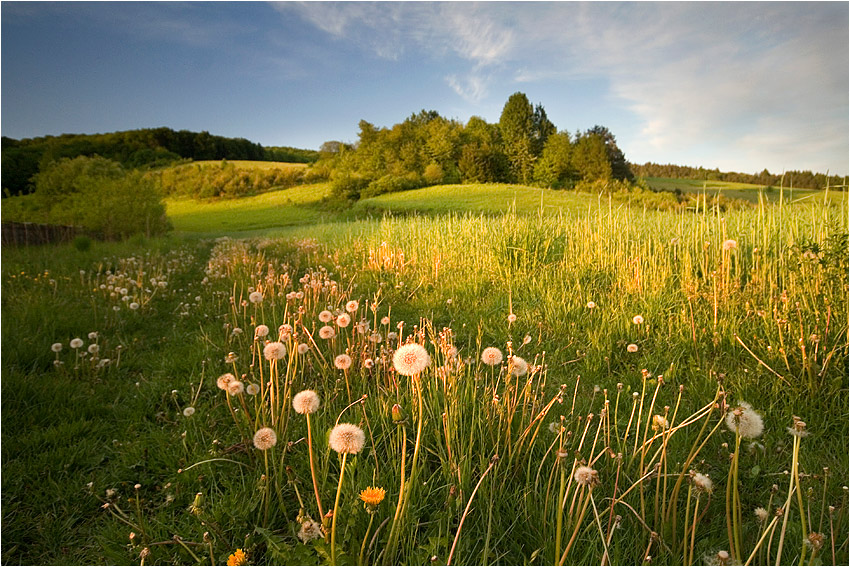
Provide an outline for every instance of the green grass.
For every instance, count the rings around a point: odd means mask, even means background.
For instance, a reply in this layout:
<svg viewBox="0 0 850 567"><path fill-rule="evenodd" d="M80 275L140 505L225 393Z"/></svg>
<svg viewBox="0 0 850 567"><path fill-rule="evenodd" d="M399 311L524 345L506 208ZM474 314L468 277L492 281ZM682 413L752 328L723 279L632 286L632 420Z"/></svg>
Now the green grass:
<svg viewBox="0 0 850 567"><path fill-rule="evenodd" d="M329 194L329 185L324 183L299 186L245 198L213 201L199 201L192 199L166 199L167 213L177 231L202 234L227 233L315 223L328 216L315 206Z"/></svg>
<svg viewBox="0 0 850 567"><path fill-rule="evenodd" d="M220 202L169 201L169 212L180 233L167 239L94 244L85 252L68 245L2 250L3 562L26 564L136 564L145 546L152 552L145 564L210 564L242 547L253 564L327 564L331 549L322 539L303 545L297 538L300 512L319 518L308 459L306 419L290 411L292 395L305 387L317 390L322 404L311 420L319 491L325 511L334 506L341 461L327 446L326 435L337 421L359 424L365 430L366 448L346 461L335 540L342 564L354 564L365 536L367 562L431 563L478 564L553 564L576 533L566 564L599 564L604 551L598 527L613 528L610 505L621 518L609 544L610 564L640 564L648 544L655 564L681 564L684 508L695 509L688 468L710 476L715 493L702 496L694 560L703 563L728 546L725 487L736 437L724 425L720 407L641 452L634 444L652 436L652 415L665 415L677 425L709 404L749 401L764 418L765 430L752 448L747 440L739 457L743 551L750 552L761 533L752 509L784 504L795 452L786 428L800 415L810 431L800 450L801 490L813 530L827 535L817 560L844 565L848 559L846 479L848 475L847 209L814 202L701 213L648 211L585 195L510 186L445 186L363 200L354 213L322 216L317 202L328 192L326 183ZM414 332L433 360L416 381L391 372L392 340L402 321L402 340ZM350 325L330 341L317 338L320 310L343 310L349 299L359 301L352 323L366 319L382 339L376 343ZM272 378L281 386L273 404L226 396L214 382L228 370L256 385ZM298 335L277 367L264 360L252 332L262 322L276 340L280 324L292 324ZM68 340L98 330L101 355L121 364L75 366ZM534 366L527 378L510 378L507 364L491 369L478 361L487 345L515 353ZM383 558L401 490L400 454L406 434L407 513L399 515L397 555ZM803 548L797 497L790 506L782 563L798 563ZM599 520L572 481L576 455L597 470L600 484L592 490ZM280 440L267 455L251 447L251 432L272 422ZM368 485L387 489L373 521L356 495ZM199 239L244 230L264 233L248 241ZM557 505L559 490L566 495L560 550L556 548ZM309 332L317 344L305 357L292 354ZM661 453L665 475L634 484L650 471ZM345 352L354 360L347 373L334 367L333 358ZM399 403L407 422L399 426L391 418L391 406ZM127 302L111 295L107 285L130 290ZM676 528L662 517L675 501ZM49 345L63 342L58 369ZM421 426L415 483L411 468ZM567 428L561 438L548 431L551 423ZM248 301L253 290L263 291L261 304ZM836 506L832 533L826 506ZM685 480L679 492L673 486L680 471ZM173 540L176 534L198 559ZM774 561L780 528L771 544ZM371 548L367 543L386 519Z"/></svg>

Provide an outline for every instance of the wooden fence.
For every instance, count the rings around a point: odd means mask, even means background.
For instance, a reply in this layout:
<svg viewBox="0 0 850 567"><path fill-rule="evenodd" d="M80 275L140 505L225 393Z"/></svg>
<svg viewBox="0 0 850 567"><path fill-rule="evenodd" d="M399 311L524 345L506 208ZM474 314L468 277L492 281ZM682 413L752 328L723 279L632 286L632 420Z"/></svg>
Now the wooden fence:
<svg viewBox="0 0 850 567"><path fill-rule="evenodd" d="M21 246L36 245L69 241L74 239L77 235L86 233L81 227L15 222L2 222L2 246Z"/></svg>

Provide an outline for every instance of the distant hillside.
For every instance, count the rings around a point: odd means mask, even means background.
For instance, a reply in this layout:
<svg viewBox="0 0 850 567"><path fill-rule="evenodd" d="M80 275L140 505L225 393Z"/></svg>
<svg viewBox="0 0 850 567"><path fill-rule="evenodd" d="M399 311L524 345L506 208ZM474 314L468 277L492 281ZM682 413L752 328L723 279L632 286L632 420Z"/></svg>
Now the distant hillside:
<svg viewBox="0 0 850 567"><path fill-rule="evenodd" d="M118 162L127 168L156 167L187 159L194 160L260 160L309 163L318 160L318 152L288 147L266 147L243 138L229 138L213 135L205 131L198 133L184 130L176 131L165 127L100 134L67 134L18 140L6 137L2 137L2 186L4 194L16 195L30 192L30 179L45 165L62 158L98 155Z"/></svg>
<svg viewBox="0 0 850 567"><path fill-rule="evenodd" d="M766 168L760 174L750 174L735 172L722 172L718 169L707 169L703 167L683 166L648 162L641 165L629 163L629 167L635 176L645 178L662 178L685 179L704 181L717 181L757 185L763 187L777 187L781 185L785 187L816 189L824 189L828 184L831 189L839 189L846 184L846 179L839 176L828 176L822 173L814 173L810 171L788 171L783 174L772 174Z"/></svg>

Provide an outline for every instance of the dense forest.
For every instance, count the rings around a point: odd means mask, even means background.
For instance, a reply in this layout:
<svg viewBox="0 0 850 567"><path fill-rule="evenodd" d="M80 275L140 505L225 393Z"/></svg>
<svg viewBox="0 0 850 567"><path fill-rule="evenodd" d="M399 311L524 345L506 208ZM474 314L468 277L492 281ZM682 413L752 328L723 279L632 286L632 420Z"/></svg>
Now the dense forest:
<svg viewBox="0 0 850 567"><path fill-rule="evenodd" d="M717 169L708 169L701 167L693 167L668 164L664 165L648 162L642 165L628 164L637 177L654 177L719 181L754 184L766 187L777 187L781 186L797 188L822 189L826 187L828 182L830 189L846 189L846 179L839 176L828 176L822 173L814 173L810 171L788 171L783 174L772 174L766 169L757 174L750 174L734 172L722 172Z"/></svg>
<svg viewBox="0 0 850 567"><path fill-rule="evenodd" d="M183 130L177 131L167 128L154 128L94 135L68 134L19 140L2 137L2 185L5 196L29 193L33 188L33 176L50 164L64 158L98 155L116 162L129 169L157 167L187 159L194 160L261 160L306 163L314 161L318 158L318 152L286 147L265 147L242 138L229 138L212 135L205 131L199 133Z"/></svg>

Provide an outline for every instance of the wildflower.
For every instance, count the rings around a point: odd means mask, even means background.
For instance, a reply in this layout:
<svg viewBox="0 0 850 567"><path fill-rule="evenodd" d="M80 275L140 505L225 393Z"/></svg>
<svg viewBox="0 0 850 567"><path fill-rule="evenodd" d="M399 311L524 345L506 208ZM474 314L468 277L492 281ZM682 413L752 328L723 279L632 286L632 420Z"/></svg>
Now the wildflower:
<svg viewBox="0 0 850 567"><path fill-rule="evenodd" d="M314 539L323 537L322 527L320 523L316 522L309 518L308 518L302 523L297 537L305 544Z"/></svg>
<svg viewBox="0 0 850 567"><path fill-rule="evenodd" d="M78 338L75 338L70 341L70 347L74 349L78 349L82 347L83 343L82 339Z"/></svg>
<svg viewBox="0 0 850 567"><path fill-rule="evenodd" d="M324 310L319 314L318 318L320 322L327 323L333 320L334 316L331 312L327 310Z"/></svg>
<svg viewBox="0 0 850 567"><path fill-rule="evenodd" d="M517 356L511 356L511 375L518 377L523 376L527 373L528 369L528 365L526 361L522 358Z"/></svg>
<svg viewBox="0 0 850 567"><path fill-rule="evenodd" d="M238 380L234 380L229 383L227 387L227 391L229 395L234 396L242 394L245 390L243 382Z"/></svg>
<svg viewBox="0 0 850 567"><path fill-rule="evenodd" d="M269 329L267 325L261 324L262 325L258 325L255 329L255 337L260 338L266 337L269 333Z"/></svg>
<svg viewBox="0 0 850 567"><path fill-rule="evenodd" d="M336 318L336 323L339 327L344 328L348 326L351 322L351 318L347 313L342 313Z"/></svg>
<svg viewBox="0 0 850 567"><path fill-rule="evenodd" d="M591 301L590 300L587 304L587 308L590 309L594 309L596 306L595 302Z"/></svg>
<svg viewBox="0 0 850 567"><path fill-rule="evenodd" d="M592 487L599 484L598 472L590 467L586 466L580 466L575 471L574 478L577 483L582 486Z"/></svg>
<svg viewBox="0 0 850 567"><path fill-rule="evenodd" d="M356 454L360 452L365 444L365 435L361 428L345 422L334 427L330 433L329 442L330 447L338 453L352 454Z"/></svg>
<svg viewBox="0 0 850 567"><path fill-rule="evenodd" d="M384 488L374 487L368 487L361 491L359 495L360 499L364 502L364 506L372 513L384 499L386 492Z"/></svg>
<svg viewBox="0 0 850 567"><path fill-rule="evenodd" d="M136 310L141 306L136 302L132 302L129 304L129 308L132 310Z"/></svg>
<svg viewBox="0 0 850 567"><path fill-rule="evenodd" d="M378 344L382 342L382 336L380 333L374 332L372 333L371 333L369 337L369 341L373 343Z"/></svg>
<svg viewBox="0 0 850 567"><path fill-rule="evenodd" d="M359 303L355 300L350 300L352 301L347 302L345 308L347 312L352 313L356 312L359 307Z"/></svg>
<svg viewBox="0 0 850 567"><path fill-rule="evenodd" d="M738 246L736 241L732 239L726 239L722 244L722 249L725 251L734 250L732 249L737 249Z"/></svg>
<svg viewBox="0 0 850 567"><path fill-rule="evenodd" d="M283 343L277 342L271 342L265 345L263 352L265 359L271 361L276 360L280 360L285 357L286 353L286 348Z"/></svg>
<svg viewBox="0 0 850 567"><path fill-rule="evenodd" d="M431 362L430 357L425 348L416 343L409 343L399 348L393 355L393 364L397 372L404 376L414 376L420 374Z"/></svg>
<svg viewBox="0 0 850 567"><path fill-rule="evenodd" d="M87 351L91 354L96 355L99 351L99 346L95 343L93 343L88 346Z"/></svg>
<svg viewBox="0 0 850 567"><path fill-rule="evenodd" d="M243 330L239 327L234 327L232 331L232 333L234 336L238 336L242 334L243 332Z"/></svg>
<svg viewBox="0 0 850 567"><path fill-rule="evenodd" d="M249 299L250 302L255 304L259 303L263 301L263 295L260 291L255 291L251 293L250 292Z"/></svg>
<svg viewBox="0 0 850 567"><path fill-rule="evenodd" d="M767 519L769 515L769 513L765 508L761 507L757 507L754 511L754 513L760 523L764 523Z"/></svg>
<svg viewBox="0 0 850 567"><path fill-rule="evenodd" d="M190 417L195 413L195 409L194 407L188 406L182 412L185 417Z"/></svg>
<svg viewBox="0 0 850 567"><path fill-rule="evenodd" d="M627 351L630 353L634 353L638 351L638 347L636 344L632 343L627 346Z"/></svg>
<svg viewBox="0 0 850 567"><path fill-rule="evenodd" d="M55 353L60 353L63 347L62 343L55 343L51 346L51 350Z"/></svg>
<svg viewBox="0 0 850 567"><path fill-rule="evenodd" d="M96 340L98 336L98 333L95 331L93 331L88 333L88 339L91 340Z"/></svg>
<svg viewBox="0 0 850 567"><path fill-rule="evenodd" d="M367 358L366 360L365 358L363 365L366 369L370 369L374 367L374 363L373 359L369 358Z"/></svg>
<svg viewBox="0 0 850 567"><path fill-rule="evenodd" d="M319 337L323 339L330 339L334 338L336 334L335 330L331 327L326 325L319 329Z"/></svg>
<svg viewBox="0 0 850 567"><path fill-rule="evenodd" d="M225 363L230 364L234 362L239 358L237 354L234 352L229 352L225 359L224 358Z"/></svg>
<svg viewBox="0 0 850 567"><path fill-rule="evenodd" d="M302 355L306 354L309 350L309 346L305 343L301 343L297 346L297 350L298 354Z"/></svg>
<svg viewBox="0 0 850 567"><path fill-rule="evenodd" d="M713 483L710 478L706 475L701 473L693 473L692 477L691 479L695 488L699 491L710 494L713 490Z"/></svg>
<svg viewBox="0 0 850 567"><path fill-rule="evenodd" d="M481 361L490 366L494 366L499 364L502 362L503 358L502 352L497 348L493 347L488 347L483 350L481 357Z"/></svg>
<svg viewBox="0 0 850 567"><path fill-rule="evenodd" d="M390 317L386 316L385 316L380 321L382 325L389 325L390 323Z"/></svg>
<svg viewBox="0 0 850 567"><path fill-rule="evenodd" d="M305 390L300 392L293 397L292 403L296 413L302 414L310 414L314 413L318 410L320 403L319 397L315 391L311 390Z"/></svg>
<svg viewBox="0 0 850 567"><path fill-rule="evenodd" d="M806 545L812 548L815 553L821 549L823 545L825 537L823 534L815 532L809 532L805 541Z"/></svg>
<svg viewBox="0 0 850 567"><path fill-rule="evenodd" d="M253 384L249 384L246 388L246 393L252 396L258 394L260 389L258 385L251 383Z"/></svg>
<svg viewBox="0 0 850 567"><path fill-rule="evenodd" d="M223 390L227 390L230 382L236 380L236 377L231 373L225 373L218 378L216 383L218 388Z"/></svg>
<svg viewBox="0 0 850 567"><path fill-rule="evenodd" d="M632 320L633 324L638 325L640 325L644 323L644 318L640 315L635 315Z"/></svg>
<svg viewBox="0 0 850 567"><path fill-rule="evenodd" d="M743 401L739 401L737 406L729 410L726 417L726 425L731 431L736 432L743 438L754 438L758 437L762 434L764 427L763 421L761 415L754 411L751 405Z"/></svg>
<svg viewBox="0 0 850 567"><path fill-rule="evenodd" d="M285 339L290 337L292 333L293 329L291 325L287 324L282 324L278 330L281 338Z"/></svg>
<svg viewBox="0 0 850 567"><path fill-rule="evenodd" d="M510 313L507 318L507 319L509 323L513 323L517 320L517 316L513 313Z"/></svg>
<svg viewBox="0 0 850 567"><path fill-rule="evenodd" d="M398 338L398 334L395 332L392 331L387 334L387 340L390 341L394 341Z"/></svg>
<svg viewBox="0 0 850 567"><path fill-rule="evenodd" d="M247 564L247 559L245 554L241 548L237 548L235 552L229 555L227 562L227 566L242 566Z"/></svg>
<svg viewBox="0 0 850 567"><path fill-rule="evenodd" d="M256 448L264 451L276 445L277 441L277 436L273 429L265 427L258 430L253 437L253 443Z"/></svg>
<svg viewBox="0 0 850 567"><path fill-rule="evenodd" d="M548 426L548 430L552 433L557 435L560 431L561 427L559 422L555 421L552 421Z"/></svg>

